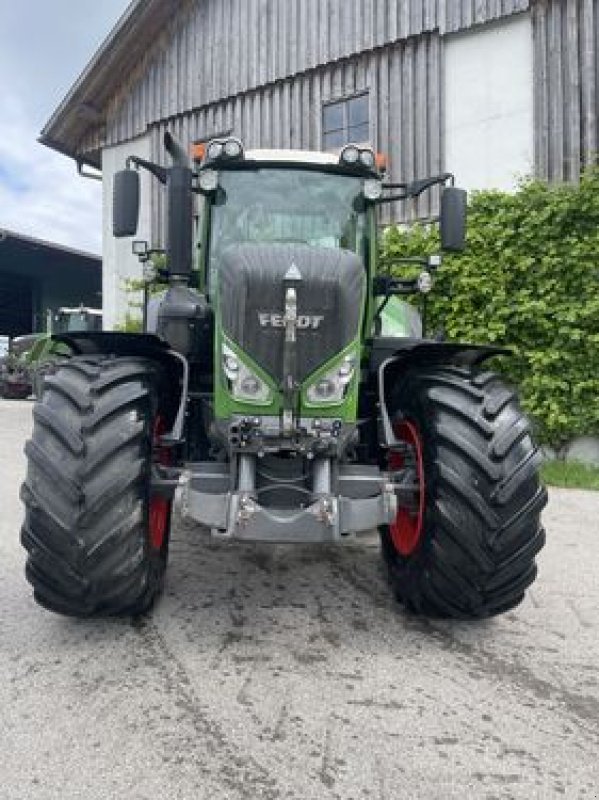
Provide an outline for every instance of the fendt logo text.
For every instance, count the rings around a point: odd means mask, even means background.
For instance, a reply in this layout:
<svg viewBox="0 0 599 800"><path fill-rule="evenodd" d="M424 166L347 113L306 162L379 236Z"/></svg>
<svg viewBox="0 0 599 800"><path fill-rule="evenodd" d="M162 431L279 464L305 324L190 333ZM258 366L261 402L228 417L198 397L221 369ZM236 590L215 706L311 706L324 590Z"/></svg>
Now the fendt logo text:
<svg viewBox="0 0 599 800"><path fill-rule="evenodd" d="M285 322L284 315L278 313L262 312L258 312L258 316L261 327L265 328L269 327L278 328L285 328ZM297 329L306 329L317 330L320 326L324 319L324 315L298 315L297 320Z"/></svg>

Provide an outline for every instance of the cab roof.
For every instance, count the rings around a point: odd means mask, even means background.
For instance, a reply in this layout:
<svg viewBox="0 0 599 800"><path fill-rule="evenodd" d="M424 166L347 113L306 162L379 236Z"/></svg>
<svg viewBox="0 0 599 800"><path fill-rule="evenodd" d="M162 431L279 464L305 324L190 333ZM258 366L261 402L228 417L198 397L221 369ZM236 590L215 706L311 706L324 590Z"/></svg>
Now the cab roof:
<svg viewBox="0 0 599 800"><path fill-rule="evenodd" d="M250 161L292 163L334 166L339 164L339 155L333 153L303 150L281 149L257 149L245 151L245 159Z"/></svg>

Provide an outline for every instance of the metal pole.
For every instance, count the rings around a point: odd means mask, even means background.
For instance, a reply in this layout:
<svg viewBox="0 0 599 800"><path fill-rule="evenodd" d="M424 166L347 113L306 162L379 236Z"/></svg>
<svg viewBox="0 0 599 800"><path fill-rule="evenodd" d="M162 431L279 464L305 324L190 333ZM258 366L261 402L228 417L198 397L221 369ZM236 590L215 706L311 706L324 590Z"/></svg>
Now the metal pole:
<svg viewBox="0 0 599 800"><path fill-rule="evenodd" d="M147 332L148 303L149 295L149 286L148 282L144 279L143 298L143 317L142 328L144 333Z"/></svg>

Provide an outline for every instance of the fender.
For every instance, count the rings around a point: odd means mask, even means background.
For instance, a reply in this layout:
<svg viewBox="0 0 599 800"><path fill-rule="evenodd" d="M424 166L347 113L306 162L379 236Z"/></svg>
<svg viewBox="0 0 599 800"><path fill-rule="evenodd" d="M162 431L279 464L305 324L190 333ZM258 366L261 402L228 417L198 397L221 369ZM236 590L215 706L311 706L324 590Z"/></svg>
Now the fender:
<svg viewBox="0 0 599 800"><path fill-rule="evenodd" d="M171 387L180 387L179 399L173 404L171 411L172 429L161 438L166 445L182 442L189 383L189 367L187 359L179 353L171 349L168 343L156 335L140 333L102 332L73 332L69 333L51 335L51 340L66 344L72 351L72 355L105 355L141 357L158 362L166 369Z"/></svg>
<svg viewBox="0 0 599 800"><path fill-rule="evenodd" d="M373 340L370 363L372 373L377 374L378 395L384 439L386 447L392 447L396 442L386 402L388 395L388 387L390 379L415 364L419 366L424 365L438 364L472 367L477 366L493 356L511 355L512 351L506 348L496 346L441 342L430 340L417 339L385 338L380 337Z"/></svg>

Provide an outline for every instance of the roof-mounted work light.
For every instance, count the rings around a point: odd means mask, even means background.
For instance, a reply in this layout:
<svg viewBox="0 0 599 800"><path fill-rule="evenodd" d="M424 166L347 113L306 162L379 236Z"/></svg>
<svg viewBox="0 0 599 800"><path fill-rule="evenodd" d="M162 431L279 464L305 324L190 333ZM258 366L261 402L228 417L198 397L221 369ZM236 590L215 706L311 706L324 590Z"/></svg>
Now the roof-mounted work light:
<svg viewBox="0 0 599 800"><path fill-rule="evenodd" d="M234 137L229 137L225 138L212 140L207 144L205 152L204 163L210 163L220 161L241 160L244 155L244 151L243 146L240 140Z"/></svg>
<svg viewBox="0 0 599 800"><path fill-rule="evenodd" d="M374 152L371 147L366 147L353 144L347 144L341 151L339 161L343 166L362 168L369 171L377 171L377 160Z"/></svg>

